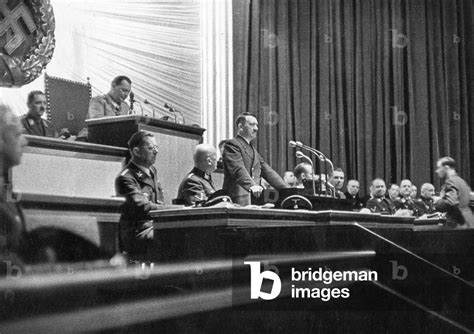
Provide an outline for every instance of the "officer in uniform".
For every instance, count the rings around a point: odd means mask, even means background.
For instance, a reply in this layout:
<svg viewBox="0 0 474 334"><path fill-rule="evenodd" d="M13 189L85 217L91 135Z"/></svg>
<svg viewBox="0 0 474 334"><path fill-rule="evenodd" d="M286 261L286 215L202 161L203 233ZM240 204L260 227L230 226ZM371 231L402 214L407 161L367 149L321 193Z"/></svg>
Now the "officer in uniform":
<svg viewBox="0 0 474 334"><path fill-rule="evenodd" d="M216 150L213 146L205 144L201 144L196 147L193 157L194 161L194 167L188 175L184 178L179 187L176 202L178 204L183 204L189 206L206 201L210 195L214 193L215 191L211 176L212 172L216 170L217 160Z"/></svg>
<svg viewBox="0 0 474 334"><path fill-rule="evenodd" d="M54 131L51 126L50 122L42 118L42 117L46 110L47 103L45 94L41 91L31 91L28 95L27 99L28 113L21 118L21 122L23 129L24 134L50 137L54 137Z"/></svg>
<svg viewBox="0 0 474 334"><path fill-rule="evenodd" d="M415 202L411 196L412 192L412 184L410 180L406 179L401 181L400 186L400 198L394 200L393 202L395 206L396 210L407 210L411 211L411 214L415 216L419 216L418 207Z"/></svg>
<svg viewBox="0 0 474 334"><path fill-rule="evenodd" d="M116 179L115 185L117 195L125 197L126 201L122 208L122 214L120 220L120 244L121 250L127 252L130 256L146 254L148 249L152 242L153 238L153 222L148 215L149 211L157 209L164 202L162 188L157 178L157 173L154 165L157 155L157 148L156 141L152 133L144 131L139 131L130 138L128 145L131 155L131 159L127 166L119 175Z"/></svg>
<svg viewBox="0 0 474 334"><path fill-rule="evenodd" d="M415 201L417 208L418 215L420 216L424 214L432 214L436 212L436 209L435 209L433 197L435 193L435 189L433 185L429 183L424 183L421 188L420 194L421 192L420 198Z"/></svg>
<svg viewBox="0 0 474 334"><path fill-rule="evenodd" d="M388 215L394 214L396 210L394 205L391 200L385 197L386 189L385 181L378 178L373 180L370 189L373 196L372 198L368 200L366 207L371 210L371 212L383 214Z"/></svg>

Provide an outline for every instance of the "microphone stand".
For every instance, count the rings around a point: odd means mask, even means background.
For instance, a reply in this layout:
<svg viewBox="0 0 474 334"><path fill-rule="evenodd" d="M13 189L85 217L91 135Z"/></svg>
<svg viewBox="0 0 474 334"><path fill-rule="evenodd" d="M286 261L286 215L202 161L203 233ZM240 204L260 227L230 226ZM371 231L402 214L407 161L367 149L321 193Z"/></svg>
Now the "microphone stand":
<svg viewBox="0 0 474 334"><path fill-rule="evenodd" d="M320 161L325 163L329 164L330 168L330 173L331 175L334 171L334 167L332 161L326 157L323 153L313 148L303 144L302 142L298 141L290 141L288 146L294 147L298 147L306 150L312 153L317 156ZM330 188L334 198L335 196L336 198L336 194L334 186L330 185L326 177L325 183L326 187ZM322 173L321 169L319 174L320 178L320 182L319 189L321 192ZM328 176L326 164L325 165L325 171L327 176Z"/></svg>

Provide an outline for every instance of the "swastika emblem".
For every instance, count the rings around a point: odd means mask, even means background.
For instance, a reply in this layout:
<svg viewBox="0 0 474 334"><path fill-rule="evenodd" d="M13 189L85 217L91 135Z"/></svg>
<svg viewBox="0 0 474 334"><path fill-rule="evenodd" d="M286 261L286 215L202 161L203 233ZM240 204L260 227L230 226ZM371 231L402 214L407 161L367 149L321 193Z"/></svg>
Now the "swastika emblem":
<svg viewBox="0 0 474 334"><path fill-rule="evenodd" d="M12 9L8 8L6 0L0 0L0 35L6 35L6 42L4 46L5 52L10 55L25 41L28 36L27 33L31 34L37 29L32 15L22 0L20 0L16 6Z"/></svg>

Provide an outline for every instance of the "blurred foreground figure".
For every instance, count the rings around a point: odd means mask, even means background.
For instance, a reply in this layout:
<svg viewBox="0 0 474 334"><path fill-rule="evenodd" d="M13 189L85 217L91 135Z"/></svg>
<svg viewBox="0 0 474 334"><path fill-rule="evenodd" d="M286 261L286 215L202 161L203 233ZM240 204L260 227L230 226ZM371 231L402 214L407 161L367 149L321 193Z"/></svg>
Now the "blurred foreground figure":
<svg viewBox="0 0 474 334"><path fill-rule="evenodd" d="M12 192L12 188L8 178L8 173L11 168L20 164L24 146L27 144L26 140L22 133L22 128L18 119L7 106L0 105L0 210L0 253L1 263L11 267L14 263L18 262L24 251L25 230L23 217L16 197ZM0 269L0 276L4 275L3 266Z"/></svg>

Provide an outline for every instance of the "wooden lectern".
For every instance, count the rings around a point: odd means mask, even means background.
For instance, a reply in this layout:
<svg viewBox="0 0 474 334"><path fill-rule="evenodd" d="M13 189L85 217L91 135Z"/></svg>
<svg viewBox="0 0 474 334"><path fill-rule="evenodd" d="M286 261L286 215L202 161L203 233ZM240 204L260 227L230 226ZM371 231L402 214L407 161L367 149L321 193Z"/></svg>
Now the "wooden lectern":
<svg viewBox="0 0 474 334"><path fill-rule="evenodd" d="M127 143L132 134L140 130L145 130L154 134L158 145L158 156L155 165L158 172L158 177L163 187L165 199L165 203L170 204L172 199L176 198L179 184L185 176L194 167L193 158L194 149L196 145L202 142L202 135L205 129L195 126L190 126L152 118L135 115L124 115L126 116L109 117L85 120L89 134L88 141L99 144L123 147L127 147Z"/></svg>

